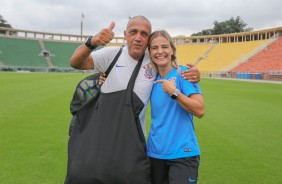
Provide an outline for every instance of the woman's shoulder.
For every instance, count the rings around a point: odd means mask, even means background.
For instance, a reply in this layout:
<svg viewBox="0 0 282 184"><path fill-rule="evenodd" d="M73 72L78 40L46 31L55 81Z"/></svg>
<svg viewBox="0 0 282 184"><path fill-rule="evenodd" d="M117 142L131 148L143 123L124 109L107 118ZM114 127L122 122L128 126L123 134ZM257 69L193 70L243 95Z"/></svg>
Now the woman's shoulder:
<svg viewBox="0 0 282 184"><path fill-rule="evenodd" d="M187 66L179 65L179 67L181 71L182 73L182 71L189 70L189 68Z"/></svg>

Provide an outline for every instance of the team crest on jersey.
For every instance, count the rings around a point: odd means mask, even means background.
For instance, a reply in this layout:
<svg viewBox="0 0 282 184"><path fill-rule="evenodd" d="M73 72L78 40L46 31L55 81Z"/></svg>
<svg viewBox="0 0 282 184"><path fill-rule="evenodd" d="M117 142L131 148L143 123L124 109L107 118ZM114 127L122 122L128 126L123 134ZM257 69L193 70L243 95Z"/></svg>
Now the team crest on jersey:
<svg viewBox="0 0 282 184"><path fill-rule="evenodd" d="M150 64L147 64L142 67L146 70L145 71L144 76L148 79L149 79L153 78L153 74L152 67L150 67Z"/></svg>

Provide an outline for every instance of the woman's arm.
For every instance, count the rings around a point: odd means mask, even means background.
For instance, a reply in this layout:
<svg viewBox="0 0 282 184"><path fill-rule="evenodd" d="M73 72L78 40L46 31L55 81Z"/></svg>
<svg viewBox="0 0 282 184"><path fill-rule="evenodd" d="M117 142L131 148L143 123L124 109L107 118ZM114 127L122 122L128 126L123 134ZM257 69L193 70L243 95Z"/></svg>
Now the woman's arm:
<svg viewBox="0 0 282 184"><path fill-rule="evenodd" d="M196 117L201 118L204 116L204 103L203 96L200 94L191 94L190 96L186 96L186 95L180 92L179 92L178 96L174 99L178 102L182 108L196 116ZM163 90L171 96L177 91L176 85L174 80L172 79L170 80L158 80L154 82L161 83L162 83L162 86Z"/></svg>

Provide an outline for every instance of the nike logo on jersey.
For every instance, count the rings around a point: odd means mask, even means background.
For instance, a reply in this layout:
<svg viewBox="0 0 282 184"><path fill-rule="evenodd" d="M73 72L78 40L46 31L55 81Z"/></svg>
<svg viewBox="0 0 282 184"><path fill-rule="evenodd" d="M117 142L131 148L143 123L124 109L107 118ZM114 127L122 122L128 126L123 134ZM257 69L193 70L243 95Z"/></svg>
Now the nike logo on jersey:
<svg viewBox="0 0 282 184"><path fill-rule="evenodd" d="M125 66L117 64L114 66L119 67L125 67Z"/></svg>

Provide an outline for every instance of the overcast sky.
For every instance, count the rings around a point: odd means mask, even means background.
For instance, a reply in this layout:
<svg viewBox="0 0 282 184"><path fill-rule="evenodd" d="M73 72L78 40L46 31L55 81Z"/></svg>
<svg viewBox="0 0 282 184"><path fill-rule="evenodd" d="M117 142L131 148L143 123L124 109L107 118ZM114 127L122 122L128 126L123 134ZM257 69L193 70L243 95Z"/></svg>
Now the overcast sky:
<svg viewBox="0 0 282 184"><path fill-rule="evenodd" d="M132 0L42 0L0 0L0 13L9 24L14 28L19 29L71 34L80 34L80 26L82 14L84 14L83 27L83 35L93 35L109 25L111 21L115 21L116 25L114 31L116 36L122 36L129 16L143 15L150 19L154 29L165 29L173 36L183 35L189 36L193 33L199 32L205 29L213 28L215 20L220 22L235 17L240 16L242 20L255 30L278 27L282 27L282 0L140 0L138 1Z"/></svg>

